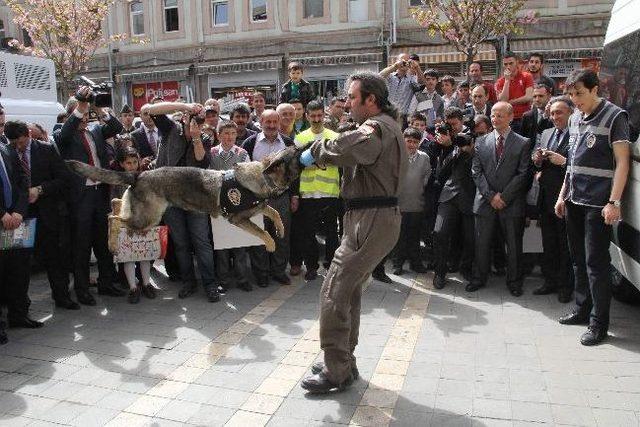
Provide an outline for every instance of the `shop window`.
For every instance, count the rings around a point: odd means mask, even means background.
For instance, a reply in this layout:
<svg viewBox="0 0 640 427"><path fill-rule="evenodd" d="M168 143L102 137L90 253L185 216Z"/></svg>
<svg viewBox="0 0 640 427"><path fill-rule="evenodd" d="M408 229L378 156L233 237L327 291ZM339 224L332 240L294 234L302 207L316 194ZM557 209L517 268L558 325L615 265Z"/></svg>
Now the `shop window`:
<svg viewBox="0 0 640 427"><path fill-rule="evenodd" d="M179 19L178 0L164 0L164 26L165 32L172 32L179 31Z"/></svg>
<svg viewBox="0 0 640 427"><path fill-rule="evenodd" d="M349 22L364 22L369 20L369 16L368 7L369 0L349 0L348 9Z"/></svg>
<svg viewBox="0 0 640 427"><path fill-rule="evenodd" d="M144 35L144 7L141 1L134 1L130 3L130 30L132 36L139 36Z"/></svg>
<svg viewBox="0 0 640 427"><path fill-rule="evenodd" d="M229 23L229 19L228 15L229 11L229 4L228 0L212 0L211 3L212 16L212 20L213 26L227 26Z"/></svg>
<svg viewBox="0 0 640 427"><path fill-rule="evenodd" d="M303 18L306 19L321 18L324 14L324 0L303 0Z"/></svg>
<svg viewBox="0 0 640 427"><path fill-rule="evenodd" d="M250 10L251 22L262 22L267 21L268 16L267 15L267 0L250 0Z"/></svg>

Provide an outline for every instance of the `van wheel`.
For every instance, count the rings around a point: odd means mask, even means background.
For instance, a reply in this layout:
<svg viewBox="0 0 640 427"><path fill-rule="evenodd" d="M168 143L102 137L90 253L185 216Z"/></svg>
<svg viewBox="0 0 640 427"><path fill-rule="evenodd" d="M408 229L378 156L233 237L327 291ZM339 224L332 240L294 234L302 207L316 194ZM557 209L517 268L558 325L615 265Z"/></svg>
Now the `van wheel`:
<svg viewBox="0 0 640 427"><path fill-rule="evenodd" d="M635 305L640 305L640 291L616 269L612 265L612 296L618 301L626 304Z"/></svg>

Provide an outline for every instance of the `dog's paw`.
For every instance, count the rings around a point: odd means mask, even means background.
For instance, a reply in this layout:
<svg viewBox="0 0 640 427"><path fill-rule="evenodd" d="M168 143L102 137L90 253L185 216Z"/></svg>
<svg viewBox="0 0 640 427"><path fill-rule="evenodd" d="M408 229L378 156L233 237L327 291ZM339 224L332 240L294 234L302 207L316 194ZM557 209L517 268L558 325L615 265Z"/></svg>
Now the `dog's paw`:
<svg viewBox="0 0 640 427"><path fill-rule="evenodd" d="M267 239L265 239L265 247L267 252L275 252L276 246L275 242L273 239L269 238Z"/></svg>
<svg viewBox="0 0 640 427"><path fill-rule="evenodd" d="M277 224L276 222L276 233L279 238L281 238L281 239L285 237L285 231L283 223L280 220Z"/></svg>

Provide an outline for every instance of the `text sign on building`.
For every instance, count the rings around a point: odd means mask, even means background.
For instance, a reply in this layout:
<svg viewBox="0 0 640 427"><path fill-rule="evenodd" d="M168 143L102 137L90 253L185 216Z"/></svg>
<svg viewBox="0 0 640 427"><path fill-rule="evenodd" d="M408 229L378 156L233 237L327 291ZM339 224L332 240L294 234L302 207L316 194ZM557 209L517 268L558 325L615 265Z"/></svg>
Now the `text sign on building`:
<svg viewBox="0 0 640 427"><path fill-rule="evenodd" d="M133 109L140 112L140 108L145 104L151 101L154 97L158 96L162 97L165 101L170 102L176 101L180 97L179 84L177 81L169 81L165 82L137 83L132 84L132 89Z"/></svg>

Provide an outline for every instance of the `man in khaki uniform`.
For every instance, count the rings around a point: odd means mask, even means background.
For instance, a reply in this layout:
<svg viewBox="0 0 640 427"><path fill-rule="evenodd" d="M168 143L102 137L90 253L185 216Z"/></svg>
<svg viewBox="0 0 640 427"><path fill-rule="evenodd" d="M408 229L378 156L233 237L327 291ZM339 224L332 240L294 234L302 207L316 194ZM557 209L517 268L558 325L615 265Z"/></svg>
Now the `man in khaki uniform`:
<svg viewBox="0 0 640 427"><path fill-rule="evenodd" d="M344 234L340 247L336 251L321 290L320 333L321 347L324 351L324 363L320 362L312 367L313 375L303 379L302 388L314 393L328 392L335 389L344 390L358 377L354 353L358 340L362 286L378 263L392 250L399 236L401 217L397 204L397 196L408 165L408 159L401 130L396 121L397 112L388 99L388 91L385 80L371 72L351 75L347 103L353 117L360 125L356 130L344 133L334 140L317 141L301 155L300 162L307 166L315 162L320 165L335 165L343 168L343 179L341 191L345 203Z"/></svg>

